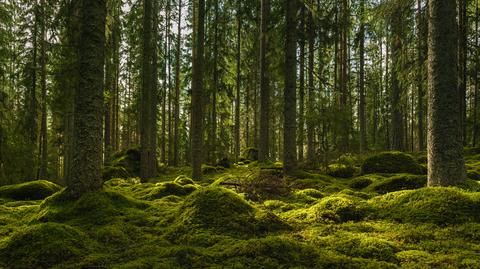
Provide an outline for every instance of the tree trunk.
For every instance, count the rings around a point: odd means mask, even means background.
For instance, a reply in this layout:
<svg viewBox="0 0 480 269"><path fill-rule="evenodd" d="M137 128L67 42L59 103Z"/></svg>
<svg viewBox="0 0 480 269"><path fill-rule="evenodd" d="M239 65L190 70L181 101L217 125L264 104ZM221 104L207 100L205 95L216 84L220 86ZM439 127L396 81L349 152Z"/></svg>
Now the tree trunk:
<svg viewBox="0 0 480 269"><path fill-rule="evenodd" d="M360 0L360 18L359 41L360 66L359 75L359 112L360 134L360 152L364 152L368 150L366 123L366 112L365 89L365 0Z"/></svg>
<svg viewBox="0 0 480 269"><path fill-rule="evenodd" d="M105 36L106 0L83 0L81 6L80 42L77 43L77 50L79 53L78 76L79 75L78 85L75 89L74 114L74 126L73 149L74 153L67 180L68 192L75 198L79 197L86 192L99 190L102 186L102 146L103 89L103 75Z"/></svg>
<svg viewBox="0 0 480 269"><path fill-rule="evenodd" d="M179 161L179 142L180 138L179 134L180 114L180 84L181 82L180 77L181 55L181 41L182 7L182 0L178 0L178 16L177 31L176 54L176 59L175 92L174 115L174 138L173 144L174 142L173 153L173 165L178 167Z"/></svg>
<svg viewBox="0 0 480 269"><path fill-rule="evenodd" d="M309 50L308 61L308 90L307 113L306 119L307 125L307 164L312 167L316 164L315 141L314 142L315 137L314 130L315 132L314 120L313 116L314 112L314 71L314 55L315 35L315 31L312 11L308 11L308 21L307 25L308 35L308 46Z"/></svg>
<svg viewBox="0 0 480 269"><path fill-rule="evenodd" d="M241 0L237 0L237 31L236 66L236 88L235 111L235 151L234 149L235 160L237 161L239 160L240 152L240 99L241 77L241 31L242 27L241 20Z"/></svg>
<svg viewBox="0 0 480 269"><path fill-rule="evenodd" d="M459 78L458 85L458 91L460 99L461 126L463 145L467 145L467 134L466 130L467 124L466 111L466 101L467 79L467 40L468 36L467 29L467 23L468 19L467 14L467 0L459 0L458 13L459 18L458 29L458 74Z"/></svg>
<svg viewBox="0 0 480 269"><path fill-rule="evenodd" d="M191 137L192 169L192 177L197 180L201 179L202 175L201 167L203 156L203 84L204 44L204 37L205 31L204 27L205 15L205 0L195 0L194 3L196 3L198 11L196 15L196 19L194 22L194 31L195 35L194 44L195 49L194 50L192 72L192 118Z"/></svg>
<svg viewBox="0 0 480 269"><path fill-rule="evenodd" d="M297 29L297 0L285 0L286 13L285 54L285 79L284 102L284 152L283 156L284 162L284 170L286 174L289 174L296 169L297 164L296 157L296 71L296 51Z"/></svg>
<svg viewBox="0 0 480 269"><path fill-rule="evenodd" d="M40 165L38 179L48 179L48 151L47 147L48 143L47 130L48 126L47 125L47 84L46 56L46 42L47 44L46 35L46 18L45 5L44 0L40 2L42 12L40 25L41 29L40 51L41 85L41 116L40 139L39 143Z"/></svg>
<svg viewBox="0 0 480 269"><path fill-rule="evenodd" d="M299 40L299 49L300 53L299 66L299 101L298 108L299 106L298 119L298 139L297 137L298 158L297 158L299 162L303 162L304 152L304 135L305 117L304 119L305 111L304 112L305 104L305 44L305 11L306 7L302 3L300 14L300 19Z"/></svg>
<svg viewBox="0 0 480 269"><path fill-rule="evenodd" d="M473 120L473 147L476 147L476 143L478 136L478 122L477 124L478 116L478 97L479 81L478 74L480 62L479 61L479 55L478 48L474 53L475 59L474 84L474 97ZM479 33L478 29L479 23L479 5L478 0L476 0L475 5L475 44L476 48L480 47L479 46Z"/></svg>
<svg viewBox="0 0 480 269"><path fill-rule="evenodd" d="M418 45L417 52L418 61L417 66L417 87L418 95L417 112L418 130L417 129L418 136L418 148L421 152L425 147L424 128L424 103L423 105L424 91L423 87L424 79L424 54L423 45L425 38L424 34L425 32L424 27L426 26L424 20L422 20L422 15L421 0L417 0L417 32L418 30L417 39Z"/></svg>
<svg viewBox="0 0 480 269"><path fill-rule="evenodd" d="M429 50L428 73L429 78L428 126L428 186L448 186L464 180L466 176L463 156L461 114L460 100L457 89L457 38L456 15L456 1L430 0L429 5Z"/></svg>
<svg viewBox="0 0 480 269"><path fill-rule="evenodd" d="M267 40L268 30L268 23L270 11L270 0L261 0L261 12L260 35L260 109L260 121L259 154L259 162L263 163L269 160L270 147L269 146L269 134L270 100L270 93L267 70L268 70L268 66L266 53L268 46Z"/></svg>

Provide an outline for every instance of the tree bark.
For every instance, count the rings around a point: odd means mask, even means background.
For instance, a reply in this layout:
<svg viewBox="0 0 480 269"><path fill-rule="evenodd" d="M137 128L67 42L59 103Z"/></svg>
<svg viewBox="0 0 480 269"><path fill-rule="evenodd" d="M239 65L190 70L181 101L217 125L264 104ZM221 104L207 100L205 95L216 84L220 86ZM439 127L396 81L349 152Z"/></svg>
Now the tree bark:
<svg viewBox="0 0 480 269"><path fill-rule="evenodd" d="M312 11L308 11L308 21L307 25L308 35L308 47L309 51L308 60L308 90L307 113L306 119L307 125L307 164L312 167L316 164L315 141L315 136L314 132L315 128L313 119L314 109L314 89L314 57L315 31Z"/></svg>
<svg viewBox="0 0 480 269"><path fill-rule="evenodd" d="M44 0L40 0L41 12L41 21L40 25L41 31L40 38L41 36L40 45L40 62L41 74L40 72L41 80L41 115L40 138L39 143L40 165L38 179L48 179L48 155L47 118L47 76L46 63L47 59L46 50L46 18L45 5Z"/></svg>
<svg viewBox="0 0 480 269"><path fill-rule="evenodd" d="M270 100L270 93L267 70L268 63L266 53L268 46L268 41L267 37L268 33L268 23L270 11L270 0L261 0L261 11L260 34L260 105L260 123L259 162L263 163L268 161L270 152L269 141Z"/></svg>
<svg viewBox="0 0 480 269"><path fill-rule="evenodd" d="M360 134L360 152L365 152L368 148L367 137L367 133L366 126L367 128L366 117L366 111L365 88L365 0L360 0L360 18L359 41L360 66L359 75L359 112Z"/></svg>
<svg viewBox="0 0 480 269"><path fill-rule="evenodd" d="M181 55L181 35L182 13L182 0L178 0L178 14L177 31L176 54L176 67L175 74L176 72L175 79L176 79L175 84L175 92L174 115L174 138L173 144L174 142L173 155L173 165L178 167L179 161L179 144L180 136L179 132L180 116L180 85L181 81L180 77Z"/></svg>
<svg viewBox="0 0 480 269"><path fill-rule="evenodd" d="M466 176L463 156L461 114L460 98L458 94L457 81L457 36L456 13L456 1L430 0L429 5L429 50L428 73L429 84L428 121L428 186L448 186L464 180Z"/></svg>
<svg viewBox="0 0 480 269"><path fill-rule="evenodd" d="M242 27L241 20L241 0L237 0L237 30L236 65L236 88L235 111L235 151L234 149L235 160L238 161L240 154L240 100L241 78L241 31Z"/></svg>

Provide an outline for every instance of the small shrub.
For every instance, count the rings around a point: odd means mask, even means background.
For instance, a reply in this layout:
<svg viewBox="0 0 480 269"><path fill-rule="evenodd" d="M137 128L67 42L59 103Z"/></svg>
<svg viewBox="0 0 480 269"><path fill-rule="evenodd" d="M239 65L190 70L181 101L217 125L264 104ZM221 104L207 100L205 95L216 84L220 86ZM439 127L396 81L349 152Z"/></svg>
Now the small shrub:
<svg viewBox="0 0 480 269"><path fill-rule="evenodd" d="M365 160L362 166L362 174L381 173L401 173L422 174L423 170L420 166L411 155L406 154L401 152L384 152L370 157Z"/></svg>
<svg viewBox="0 0 480 269"><path fill-rule="evenodd" d="M62 187L54 183L44 180L37 180L18 184L14 185L8 185L0 187L0 197L3 198L18 200L41 200L46 198L59 191Z"/></svg>

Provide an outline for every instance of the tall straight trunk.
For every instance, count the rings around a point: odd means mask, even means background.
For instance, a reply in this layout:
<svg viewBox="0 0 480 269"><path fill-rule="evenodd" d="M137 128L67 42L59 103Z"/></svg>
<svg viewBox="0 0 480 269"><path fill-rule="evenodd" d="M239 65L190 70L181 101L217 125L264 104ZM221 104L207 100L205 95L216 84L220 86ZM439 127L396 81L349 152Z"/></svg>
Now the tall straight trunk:
<svg viewBox="0 0 480 269"><path fill-rule="evenodd" d="M38 8L38 4L35 0L34 13L35 14L34 21L32 37L32 44L33 48L32 55L31 78L31 86L29 94L29 120L28 124L30 129L30 141L32 145L35 145L37 140L38 125L37 118L37 98L36 94L37 90L37 73L38 65L37 67L38 49L38 23L39 19Z"/></svg>
<svg viewBox="0 0 480 269"><path fill-rule="evenodd" d="M242 27L241 20L241 0L237 0L237 31L236 64L236 88L235 111L235 151L234 149L235 160L238 161L240 154L240 99L241 77L241 31Z"/></svg>
<svg viewBox="0 0 480 269"><path fill-rule="evenodd" d="M205 18L205 0L195 0L194 3L196 3L198 11L196 14L196 19L194 22L194 50L192 70L192 111L191 115L192 117L191 138L192 170L192 177L195 179L201 179L202 175L201 166L203 158L202 153L203 155L203 76L204 54L204 38L205 30L204 26Z"/></svg>
<svg viewBox="0 0 480 269"><path fill-rule="evenodd" d="M261 0L261 11L260 34L260 108L260 121L259 154L259 162L265 162L269 160L269 156L270 150L269 143L270 97L270 93L267 70L268 65L266 52L268 47L268 41L267 37L268 33L268 23L270 11L270 5L269 0Z"/></svg>
<svg viewBox="0 0 480 269"><path fill-rule="evenodd" d="M460 100L457 85L457 46L456 1L430 0L429 5L429 50L428 73L429 84L428 121L428 186L444 186L453 185L465 179L466 175L463 156L461 114Z"/></svg>
<svg viewBox="0 0 480 269"><path fill-rule="evenodd" d="M152 138L153 128L156 123L156 115L154 115L155 97L154 90L152 82L153 66L152 62L155 51L155 46L153 46L152 30L152 8L153 10L152 0L144 0L143 6L144 10L143 19L143 41L142 64L142 78L141 101L140 137L141 156L140 167L140 175L143 180L154 177L156 174L156 152L155 145L151 142L154 141L156 136Z"/></svg>
<svg viewBox="0 0 480 269"><path fill-rule="evenodd" d="M283 156L284 162L284 170L286 174L290 174L297 167L296 152L296 76L297 69L296 66L296 51L297 29L297 12L298 0L285 0L286 15L285 52L285 64L284 68L285 72L284 109L284 152Z"/></svg>
<svg viewBox="0 0 480 269"><path fill-rule="evenodd" d="M182 7L182 0L178 0L178 15L177 30L176 53L176 59L175 80L176 78L175 85L175 90L174 113L174 120L173 157L173 165L178 167L179 161L179 144L180 136L179 132L180 116L180 85L181 81L180 77L181 55L181 41Z"/></svg>
<svg viewBox="0 0 480 269"><path fill-rule="evenodd" d="M167 112L168 134L167 162L170 165L172 165L173 145L172 114L172 98L173 98L172 94L171 71L171 32L170 34L171 28L171 1L169 0L167 1L166 12L166 48L167 70L167 79L168 85L167 98L168 114Z"/></svg>
<svg viewBox="0 0 480 269"><path fill-rule="evenodd" d="M106 0L82 0L81 5L80 42L77 42L77 50L79 54L78 71L78 84L75 88L74 100L74 124L73 151L74 153L67 180L67 190L70 195L76 198L87 192L99 190L102 186L102 143L103 91L103 76L105 36L106 6Z"/></svg>
<svg viewBox="0 0 480 269"><path fill-rule="evenodd" d="M460 112L462 116L461 119L461 127L462 133L463 145L467 145L467 120L466 113L467 115L466 101L467 79L467 51L468 31L467 25L468 21L467 12L467 0L459 0L458 13L459 20L458 27L458 78L459 76L458 85L458 92L460 99Z"/></svg>
<svg viewBox="0 0 480 269"><path fill-rule="evenodd" d="M167 147L167 131L168 125L167 120L168 122L167 116L169 112L167 109L169 89L168 68L168 57L164 57L163 76L162 92L161 96L162 102L162 107L161 118L162 116L161 125L162 132L161 137L161 161L163 164L167 164L168 155L167 152L168 148ZM164 47L164 55L168 54L169 25L170 23L165 23L165 27L164 32L165 30ZM168 8L165 10L168 11Z"/></svg>
<svg viewBox="0 0 480 269"><path fill-rule="evenodd" d="M153 1L152 18L152 37L151 54L152 55L151 62L151 93L149 96L152 100L148 100L149 104L150 113L151 119L149 129L150 131L149 140L150 138L149 145L153 153L150 153L150 159L149 161L150 165L154 165L150 169L151 176L155 176L157 172L157 131L158 97L158 54L159 34L158 27L159 5L158 1Z"/></svg>
<svg viewBox="0 0 480 269"><path fill-rule="evenodd" d="M105 79L104 77L105 85L106 99L104 111L105 111L104 116L104 160L106 164L108 162L112 152L112 146L111 148L112 140L112 108L113 90L112 88L113 82L113 36L111 32L106 41L105 62Z"/></svg>
<svg viewBox="0 0 480 269"><path fill-rule="evenodd" d="M402 99L404 93L399 76L399 72L395 70L391 72L391 90L389 98L390 98L392 142L392 149L403 151L405 150L405 131ZM399 9L394 12L391 19L391 31L393 35L391 39L392 61L392 65L397 69L402 67L402 60L403 44L402 40L404 31L404 23L402 19L402 10Z"/></svg>
<svg viewBox="0 0 480 269"><path fill-rule="evenodd" d="M313 116L314 110L314 56L315 34L315 30L312 11L308 11L308 21L307 25L308 35L308 89L307 112L306 120L307 124L307 164L312 167L315 165L316 161L314 134L315 129Z"/></svg>
<svg viewBox="0 0 480 269"><path fill-rule="evenodd" d="M424 127L424 106L423 102L424 94L423 84L424 72L423 66L424 62L424 55L423 44L425 39L424 32L425 22L422 18L422 13L421 0L417 0L417 56L417 89L418 93L417 114L417 121L418 131L417 129L418 137L418 148L421 152L425 148Z"/></svg>
<svg viewBox="0 0 480 269"><path fill-rule="evenodd" d="M348 151L349 145L349 131L350 129L347 103L349 94L348 91L348 36L349 26L348 28L349 19L348 0L342 0L341 7L341 21L340 44L340 76L339 80L340 94L339 102L340 114L339 121L340 119L340 134L339 149L343 152Z"/></svg>
<svg viewBox="0 0 480 269"><path fill-rule="evenodd" d="M46 65L46 23L46 18L45 5L44 0L40 2L42 12L40 25L41 29L40 51L41 87L41 115L40 138L39 145L40 163L40 167L39 172L38 179L47 179L48 175L48 151L47 144L48 146L47 127L47 91L46 78L47 74Z"/></svg>
<svg viewBox="0 0 480 269"><path fill-rule="evenodd" d="M360 66L359 75L359 112L360 134L360 153L368 150L367 136L367 132L366 127L367 127L366 118L366 111L365 88L365 0L360 0L360 18L359 41Z"/></svg>
<svg viewBox="0 0 480 269"><path fill-rule="evenodd" d="M301 7L300 16L299 42L300 59L299 60L299 101L298 108L299 106L298 117L298 139L297 137L298 158L297 158L299 162L303 162L304 154L304 142L305 110L304 112L305 106L305 46L305 11L306 7L302 5Z"/></svg>
<svg viewBox="0 0 480 269"><path fill-rule="evenodd" d="M479 80L478 75L480 62L479 61L479 54L478 49L474 52L475 60L474 83L474 97L473 120L473 147L475 147L477 142L478 134L478 122L477 124L478 116L478 100ZM475 45L477 49L479 46L479 28L478 30L479 22L479 0L476 0L475 5Z"/></svg>
<svg viewBox="0 0 480 269"><path fill-rule="evenodd" d="M215 0L214 17L214 38L213 51L213 80L211 116L210 120L211 124L209 131L209 146L207 156L210 164L214 165L216 161L216 152L217 144L216 146L217 134L217 109L218 75L219 77L218 70L218 28L219 20L218 22L219 4L219 0Z"/></svg>

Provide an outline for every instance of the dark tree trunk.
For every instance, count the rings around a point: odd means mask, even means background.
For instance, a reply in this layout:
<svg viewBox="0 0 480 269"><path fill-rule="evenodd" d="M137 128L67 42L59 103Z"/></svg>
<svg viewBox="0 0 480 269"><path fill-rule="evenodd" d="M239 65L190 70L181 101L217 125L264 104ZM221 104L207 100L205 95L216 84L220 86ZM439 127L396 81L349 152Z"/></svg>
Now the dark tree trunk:
<svg viewBox="0 0 480 269"><path fill-rule="evenodd" d="M306 7L302 5L300 13L300 28L298 32L299 34L299 49L300 53L299 66L299 101L298 108L299 106L298 119L298 136L297 140L298 156L298 161L303 163L304 151L304 133L305 119L304 117L305 113L304 109L305 105L305 47L305 11Z"/></svg>
<svg viewBox="0 0 480 269"><path fill-rule="evenodd" d="M78 85L75 89L74 104L74 123L73 152L70 169L67 180L68 192L74 197L78 197L87 192L101 189L102 183L102 150L103 84L103 76L105 36L106 4L106 0L82 0L81 7L80 42L77 43L77 50L79 54L78 73L79 76Z"/></svg>
<svg viewBox="0 0 480 269"><path fill-rule="evenodd" d="M193 2L197 4L196 20L194 22L194 50L192 72L192 115L191 138L192 168L192 177L195 179L201 179L202 175L201 166L203 158L203 81L204 47L204 34L205 30L204 26L205 16L205 0L197 0Z"/></svg>
<svg viewBox="0 0 480 269"><path fill-rule="evenodd" d="M480 61L479 63L479 55L478 48L474 53L475 59L474 82L474 96L473 119L473 147L475 147L477 143L478 133L478 97L479 81L478 74ZM478 29L479 23L479 5L478 0L476 0L475 5L475 44L476 48L480 47L479 46L479 33Z"/></svg>
<svg viewBox="0 0 480 269"><path fill-rule="evenodd" d="M260 35L260 100L261 98L260 107L260 121L259 156L259 162L265 162L269 160L269 153L270 149L269 144L269 133L270 101L270 92L268 80L267 67L268 66L266 53L268 46L267 42L269 13L270 13L270 7L269 0L261 0L261 12Z"/></svg>
<svg viewBox="0 0 480 269"><path fill-rule="evenodd" d="M467 133L466 129L467 121L466 95L467 87L467 45L468 31L467 25L468 21L467 12L467 0L459 0L458 13L459 18L458 29L459 29L458 36L458 74L459 78L458 83L458 90L460 98L461 127L462 135L463 145L467 145Z"/></svg>
<svg viewBox="0 0 480 269"><path fill-rule="evenodd" d="M308 46L309 50L308 61L308 90L307 113L306 119L307 125L307 164L312 167L316 164L315 144L315 136L314 132L315 130L313 114L314 112L314 71L314 54L315 34L315 30L312 11L308 11L308 21L307 25L308 35Z"/></svg>
<svg viewBox="0 0 480 269"><path fill-rule="evenodd" d="M40 39L40 62L41 74L40 72L41 80L41 115L40 138L39 143L40 165L38 179L48 179L48 154L47 119L47 84L46 56L46 42L47 44L46 35L46 19L45 4L43 0L40 3L42 15L41 16L41 21L40 25L41 29Z"/></svg>
<svg viewBox="0 0 480 269"><path fill-rule="evenodd" d="M424 35L426 25L426 21L422 19L422 13L421 0L417 0L417 29L418 33L417 38L418 45L417 52L418 61L417 66L417 88L418 94L417 113L418 131L417 129L418 137L418 149L421 151L425 149L424 120L424 105L423 100L425 95L423 86L424 80L424 59L425 55L424 50L424 45L426 38Z"/></svg>
<svg viewBox="0 0 480 269"><path fill-rule="evenodd" d="M180 136L179 132L180 116L180 84L181 82L180 77L181 55L181 41L182 7L182 0L178 0L178 16L177 31L176 54L176 59L175 92L174 115L174 138L173 144L174 142L173 153L173 165L178 167L179 161L179 144Z"/></svg>
<svg viewBox="0 0 480 269"><path fill-rule="evenodd" d="M466 176L463 156L461 114L460 100L457 89L457 46L456 1L430 0L429 5L429 51L428 74L429 83L428 122L428 186L448 186L464 180Z"/></svg>
<svg viewBox="0 0 480 269"><path fill-rule="evenodd" d="M360 0L360 18L359 41L360 66L359 75L359 111L360 133L360 153L368 150L367 136L367 132L366 127L367 127L366 118L366 112L365 89L365 0Z"/></svg>
<svg viewBox="0 0 480 269"><path fill-rule="evenodd" d="M235 160L237 161L239 160L240 152L240 101L241 78L241 32L242 26L241 19L241 0L237 0L237 31L236 64L236 86L235 109L235 143L234 150Z"/></svg>
<svg viewBox="0 0 480 269"><path fill-rule="evenodd" d="M297 69L296 66L296 51L297 29L297 12L298 0L285 0L286 15L285 42L285 64L284 68L285 72L284 108L284 152L283 156L284 162L284 170L286 174L288 174L295 170L297 165L296 154L296 76Z"/></svg>

